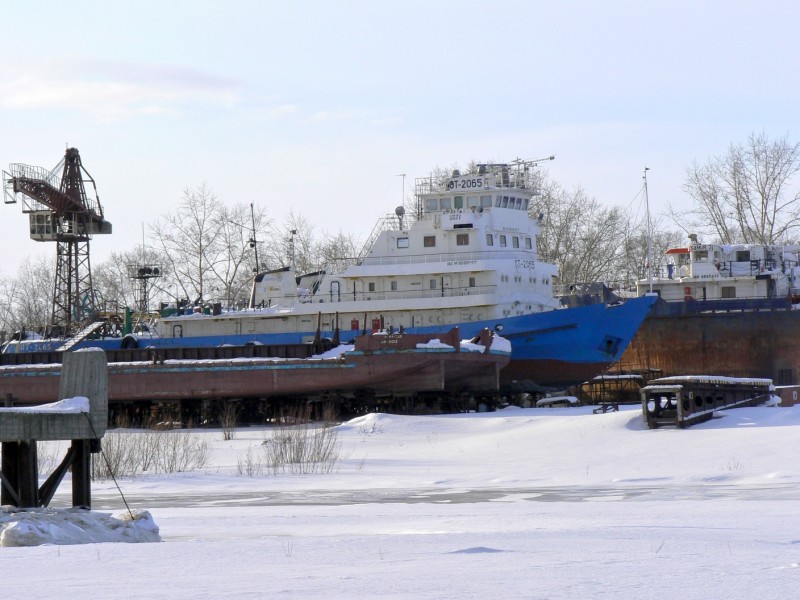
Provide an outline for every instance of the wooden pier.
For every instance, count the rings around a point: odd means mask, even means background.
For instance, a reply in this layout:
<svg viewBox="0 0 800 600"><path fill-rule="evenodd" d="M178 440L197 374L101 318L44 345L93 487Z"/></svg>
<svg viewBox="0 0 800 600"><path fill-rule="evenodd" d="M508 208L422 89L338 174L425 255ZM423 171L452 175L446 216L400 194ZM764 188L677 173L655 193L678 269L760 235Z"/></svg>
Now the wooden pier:
<svg viewBox="0 0 800 600"><path fill-rule="evenodd" d="M48 505L67 471L72 471L72 494L73 506L91 508L90 478L91 474L91 453L100 452L100 441L106 430L108 418L108 381L106 355L98 348L64 355L58 396L52 395L50 405L27 407L0 407L0 440L2 447L0 470L0 503L23 508L33 508ZM47 440L71 440L71 444L61 463L39 488L38 482L38 463L37 442ZM65 405L72 400L74 405Z"/></svg>

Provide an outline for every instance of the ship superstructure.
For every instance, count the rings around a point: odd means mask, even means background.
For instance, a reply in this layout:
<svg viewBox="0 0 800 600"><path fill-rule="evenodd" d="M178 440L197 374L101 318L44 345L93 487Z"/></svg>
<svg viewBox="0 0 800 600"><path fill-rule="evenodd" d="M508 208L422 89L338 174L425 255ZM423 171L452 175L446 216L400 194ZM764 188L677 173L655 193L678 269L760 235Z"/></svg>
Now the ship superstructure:
<svg viewBox="0 0 800 600"><path fill-rule="evenodd" d="M653 291L668 302L734 300L752 301L754 308L760 307L756 301L778 299L796 299L800 297L800 269L798 261L800 257L800 245L741 244L729 245L699 242L697 236L692 234L687 246L667 249L665 257L666 263L656 268L652 279L643 279L637 282L637 290L640 294L649 290L651 282ZM748 307L742 303L743 310Z"/></svg>

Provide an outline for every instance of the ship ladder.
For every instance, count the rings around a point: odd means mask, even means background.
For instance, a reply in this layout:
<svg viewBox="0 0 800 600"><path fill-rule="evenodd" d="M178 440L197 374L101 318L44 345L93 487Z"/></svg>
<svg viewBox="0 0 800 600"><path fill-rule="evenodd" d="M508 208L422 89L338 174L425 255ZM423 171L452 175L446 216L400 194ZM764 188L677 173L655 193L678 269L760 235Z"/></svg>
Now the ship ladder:
<svg viewBox="0 0 800 600"><path fill-rule="evenodd" d="M87 338L90 335L103 327L106 322L105 320L99 320L91 323L79 331L56 349L57 352L69 351L76 345Z"/></svg>

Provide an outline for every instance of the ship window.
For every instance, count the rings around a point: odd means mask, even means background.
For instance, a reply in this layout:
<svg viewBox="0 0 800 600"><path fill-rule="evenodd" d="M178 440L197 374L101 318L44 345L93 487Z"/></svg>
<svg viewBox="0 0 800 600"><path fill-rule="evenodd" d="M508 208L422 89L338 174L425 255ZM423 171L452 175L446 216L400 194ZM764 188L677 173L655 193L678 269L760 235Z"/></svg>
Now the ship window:
<svg viewBox="0 0 800 600"><path fill-rule="evenodd" d="M515 248L519 248L519 237L517 236L513 236L512 239L512 247Z"/></svg>
<svg viewBox="0 0 800 600"><path fill-rule="evenodd" d="M499 237L500 245L500 247L506 247L507 245L507 243L506 236L501 234Z"/></svg>
<svg viewBox="0 0 800 600"><path fill-rule="evenodd" d="M479 201L479 197L477 196L471 196L467 197L467 208L474 209L474 208L478 208L480 206Z"/></svg>
<svg viewBox="0 0 800 600"><path fill-rule="evenodd" d="M509 197L507 196L503 196L502 204L501 207L506 208L508 207L509 199Z"/></svg>
<svg viewBox="0 0 800 600"><path fill-rule="evenodd" d="M495 205L496 207L500 207L502 202L502 196L498 195L496 196Z"/></svg>
<svg viewBox="0 0 800 600"><path fill-rule="evenodd" d="M462 234L457 234L456 238L456 242L458 246L464 246L469 245L469 235L465 233L460 233Z"/></svg>
<svg viewBox="0 0 800 600"><path fill-rule="evenodd" d="M480 199L480 206L484 208L488 208L491 207L492 203L492 199L490 195L486 195L488 196L481 196Z"/></svg>
<svg viewBox="0 0 800 600"><path fill-rule="evenodd" d="M424 247L435 247L436 243L436 237L432 235L428 236L424 236L423 240L424 244Z"/></svg>
<svg viewBox="0 0 800 600"><path fill-rule="evenodd" d="M516 198L515 207L517 210L521 210L522 206L522 199L520 198Z"/></svg>
<svg viewBox="0 0 800 600"><path fill-rule="evenodd" d="M750 255L750 251L748 250L741 250L736 252L736 262L746 262L751 260Z"/></svg>
<svg viewBox="0 0 800 600"><path fill-rule="evenodd" d="M530 200L526 198L523 202L523 207L525 211L528 211L529 207L529 204Z"/></svg>
<svg viewBox="0 0 800 600"><path fill-rule="evenodd" d="M370 282L369 284L368 282L368 291L370 292L374 292L375 290L375 284L374 282Z"/></svg>
<svg viewBox="0 0 800 600"><path fill-rule="evenodd" d="M454 199L454 203L453 207L456 209L463 209L464 205L463 198L463 196L455 196Z"/></svg>
<svg viewBox="0 0 800 600"><path fill-rule="evenodd" d="M476 278L474 277L469 277L469 287L476 287Z"/></svg>
<svg viewBox="0 0 800 600"><path fill-rule="evenodd" d="M489 246L493 246L493 234L489 233L487 233L486 236L486 245Z"/></svg>
<svg viewBox="0 0 800 600"><path fill-rule="evenodd" d="M438 199L434 198L430 198L426 199L426 211L430 211L429 212L438 210Z"/></svg>
<svg viewBox="0 0 800 600"><path fill-rule="evenodd" d="M429 288L433 290L437 289L437 280L435 279L430 279L429 282Z"/></svg>
<svg viewBox="0 0 800 600"><path fill-rule="evenodd" d="M443 210L450 210L452 206L452 198L448 197L446 198L441 198L440 201L440 209Z"/></svg>
<svg viewBox="0 0 800 600"><path fill-rule="evenodd" d="M528 249L532 249L532 242L531 238L527 237L525 239L525 248Z"/></svg>
<svg viewBox="0 0 800 600"><path fill-rule="evenodd" d="M698 262L704 262L708 260L708 251L706 250L698 250L700 251L695 251L694 256L695 261Z"/></svg>
<svg viewBox="0 0 800 600"><path fill-rule="evenodd" d="M736 291L735 286L721 286L721 298L726 299L736 298Z"/></svg>
<svg viewBox="0 0 800 600"><path fill-rule="evenodd" d="M398 283L396 280L392 280L390 283L391 292L392 291L397 291L398 289Z"/></svg>
<svg viewBox="0 0 800 600"><path fill-rule="evenodd" d="M397 238L397 248L401 248L400 249L409 247L409 238L405 237L400 237L402 238Z"/></svg>

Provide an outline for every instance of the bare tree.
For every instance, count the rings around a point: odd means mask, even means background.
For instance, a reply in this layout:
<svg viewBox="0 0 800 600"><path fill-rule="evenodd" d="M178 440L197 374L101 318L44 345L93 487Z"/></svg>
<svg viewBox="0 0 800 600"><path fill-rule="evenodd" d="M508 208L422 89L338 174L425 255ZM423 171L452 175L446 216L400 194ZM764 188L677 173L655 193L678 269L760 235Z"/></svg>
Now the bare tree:
<svg viewBox="0 0 800 600"><path fill-rule="evenodd" d="M39 256L34 258L26 258L19 267L17 277L2 281L2 295L4 299L1 312L2 320L0 328L5 331L14 331L22 329L44 332L50 322L52 314L52 287L54 279L55 265L48 257Z"/></svg>
<svg viewBox="0 0 800 600"><path fill-rule="evenodd" d="M266 254L266 263L269 268L273 269L294 264L295 272L299 274L311 272L317 270L321 267L319 257L315 255L314 228L305 217L291 212L280 225L272 225L269 236L270 241Z"/></svg>
<svg viewBox="0 0 800 600"><path fill-rule="evenodd" d="M213 270L221 260L224 237L220 235L220 229L224 220L220 204L212 190L204 183L194 189L186 188L176 213L163 216L161 220L152 225L151 229L156 242L163 254L170 270L175 276L175 282L179 290L186 298L202 303L207 295L209 282L213 285Z"/></svg>
<svg viewBox="0 0 800 600"><path fill-rule="evenodd" d="M704 165L693 164L687 171L687 179L683 189L695 200L695 208L687 215L670 210L671 217L683 229L714 235L722 243L752 243L767 244L788 243L797 239L800 226L800 193L792 193L790 186L792 178L800 169L800 143L791 143L786 136L772 141L764 134L752 133L744 144L731 145L725 155L713 159Z"/></svg>
<svg viewBox="0 0 800 600"><path fill-rule="evenodd" d="M653 275L666 275L665 254L668 249L680 245L686 238L681 232L667 229L661 217L652 218L652 229L648 241L648 233L645 220L629 217L623 237L622 247L615 280L632 287L636 280L646 279L649 274L649 266L652 265ZM652 249L652 260L648 255Z"/></svg>
<svg viewBox="0 0 800 600"><path fill-rule="evenodd" d="M138 247L137 249L118 252L112 252L111 256L93 269L93 287L103 301L103 309L115 311L125 307L140 308L143 302L144 285L147 285L147 295L150 301L148 308L152 307L153 297L163 297L163 290L168 288L172 283L169 270L165 267L167 261L161 252L155 249ZM160 269L160 276L143 280L131 277L140 267L145 265L156 266Z"/></svg>
<svg viewBox="0 0 800 600"><path fill-rule="evenodd" d="M537 241L537 250L543 259L558 265L560 282L565 283L600 281L615 277L620 256L623 251L624 232L627 224L626 216L620 208L603 206L580 187L569 193L557 183L546 179L542 182L540 199L531 210L542 217L542 230Z"/></svg>
<svg viewBox="0 0 800 600"><path fill-rule="evenodd" d="M323 239L316 244L314 252L320 265L335 265L337 269L342 269L356 262L361 244L358 239L351 235L347 235L340 231L336 234L331 234L323 233Z"/></svg>
<svg viewBox="0 0 800 600"><path fill-rule="evenodd" d="M259 234L267 225L266 211L260 208L251 210L251 205L238 204L231 207L221 206L217 220L218 238L220 249L216 261L208 267L214 277L217 297L227 306L247 304L253 276L256 270L255 254L259 253L259 263L263 261L263 240ZM255 244L262 244L258 248Z"/></svg>

